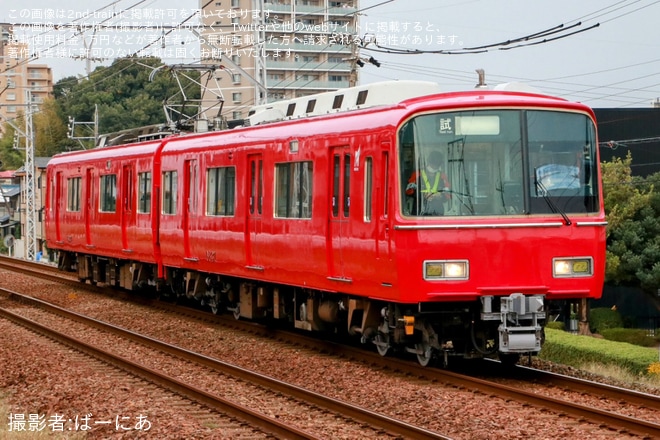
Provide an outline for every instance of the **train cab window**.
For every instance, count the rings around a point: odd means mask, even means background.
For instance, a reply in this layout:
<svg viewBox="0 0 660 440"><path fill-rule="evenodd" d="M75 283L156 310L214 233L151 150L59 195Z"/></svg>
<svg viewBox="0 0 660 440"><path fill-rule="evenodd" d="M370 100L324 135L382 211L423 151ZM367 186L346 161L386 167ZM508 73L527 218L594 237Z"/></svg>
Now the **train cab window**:
<svg viewBox="0 0 660 440"><path fill-rule="evenodd" d="M529 151L528 158L530 169L528 188L532 210L536 212L552 212L552 203L548 203L548 199L552 198L552 202L562 211L573 212L594 212L597 208L597 190L595 168L593 164L597 144L592 122L585 116L567 113L543 111L528 111L526 120L529 140Z"/></svg>
<svg viewBox="0 0 660 440"><path fill-rule="evenodd" d="M143 172L138 174L138 213L149 213L151 204L151 180L152 182L151 172Z"/></svg>
<svg viewBox="0 0 660 440"><path fill-rule="evenodd" d="M176 214L177 210L177 171L165 171L163 174L163 188L162 213L171 215Z"/></svg>
<svg viewBox="0 0 660 440"><path fill-rule="evenodd" d="M76 177L67 179L67 211L72 212L79 212L81 204L81 177Z"/></svg>
<svg viewBox="0 0 660 440"><path fill-rule="evenodd" d="M596 155L595 131L593 121L586 115L574 112L516 109L497 110L486 109L420 115L409 120L399 129L399 157L401 208L404 215L415 216L461 216L549 214L558 211L569 213L592 212L597 209L596 167L592 163Z"/></svg>
<svg viewBox="0 0 660 440"><path fill-rule="evenodd" d="M275 170L276 187L275 190L275 217L284 218L311 218L312 210L312 191L313 173L312 162L294 162L288 163L277 164Z"/></svg>
<svg viewBox="0 0 660 440"><path fill-rule="evenodd" d="M102 212L116 212L116 208L117 188L116 184L117 180L115 174L106 175L100 176L100 203L99 210Z"/></svg>
<svg viewBox="0 0 660 440"><path fill-rule="evenodd" d="M209 216L229 216L234 215L235 205L236 172L235 167L220 167L207 169L207 199L206 214Z"/></svg>

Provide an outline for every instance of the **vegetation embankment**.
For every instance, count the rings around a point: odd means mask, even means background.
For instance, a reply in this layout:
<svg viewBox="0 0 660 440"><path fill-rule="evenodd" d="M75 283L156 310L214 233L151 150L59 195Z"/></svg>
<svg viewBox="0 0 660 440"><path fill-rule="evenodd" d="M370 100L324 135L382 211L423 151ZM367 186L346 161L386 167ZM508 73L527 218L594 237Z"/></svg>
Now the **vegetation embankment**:
<svg viewBox="0 0 660 440"><path fill-rule="evenodd" d="M600 337L579 336L563 331L563 323L551 323L546 329L546 340L539 357L545 360L582 369L589 365L592 371L595 366L602 371L621 371L627 373L634 380L643 379L660 386L660 336L657 331L652 332L644 329L622 328L623 321L618 312L608 309L594 309L590 315L590 330Z"/></svg>

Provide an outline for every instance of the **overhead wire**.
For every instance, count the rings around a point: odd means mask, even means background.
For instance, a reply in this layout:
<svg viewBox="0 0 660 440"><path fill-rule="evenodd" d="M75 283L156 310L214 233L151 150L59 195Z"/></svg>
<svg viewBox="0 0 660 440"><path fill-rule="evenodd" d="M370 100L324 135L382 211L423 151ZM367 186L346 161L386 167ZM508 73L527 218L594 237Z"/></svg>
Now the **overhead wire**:
<svg viewBox="0 0 660 440"><path fill-rule="evenodd" d="M585 15L578 19L569 21L558 25L525 35L506 40L474 46L467 47L457 50L452 49L434 50L428 50L412 49L388 47L375 42L375 46L386 53L407 54L439 54L448 55L484 53L492 49L503 50L508 50L551 42L597 28L602 23L597 23L584 29L572 30L583 25L582 19L592 20L631 6L630 4L622 5L627 1L620 1L614 4ZM606 23L646 8L660 2L660 0L657 0L651 3L613 17L604 21ZM638 3L643 0L636 0L632 3ZM554 35L552 38L545 38ZM555 35L560 33L564 33L561 35Z"/></svg>
<svg viewBox="0 0 660 440"><path fill-rule="evenodd" d="M556 34L558 32L565 32L572 27L577 26L577 23L569 26L560 25L545 29L512 39L484 45L465 48L465 50L482 50L478 48L497 47L500 45L509 45L515 41L524 41L529 38L537 39L538 38ZM599 18L630 7L629 2L621 1L580 17L578 20ZM581 95L587 97L587 99L597 99L596 95L591 93L590 89L576 91L572 90L568 92L577 96ZM624 13L605 21L605 23L648 7L658 2L658 1L640 7L630 11L624 11ZM161 41L162 37L159 37L141 49L133 53L133 55L143 52L151 46ZM360 9L357 13L393 2L395 0L389 0L369 7ZM622 88L620 93L612 93L608 96L613 97L619 96L625 93L627 89ZM465 81L472 81L473 74L465 73ZM378 52L374 47L362 47L359 49L370 51ZM182 24L193 18L193 14L182 22ZM294 74L304 70L304 66L294 72ZM208 1L202 8L207 6L213 2ZM118 3L118 1L113 1L108 6ZM633 4L639 3L643 0L636 0ZM272 86L275 87L282 84L281 82ZM176 29L172 28L168 32L168 34ZM566 34L562 34L562 38L570 35ZM300 16L314 15L311 13ZM407 66L420 70L408 64ZM582 32L589 29L583 29L579 31ZM538 40L535 44L542 44ZM386 67L392 64L385 63ZM537 79L527 81L539 81ZM140 5L143 1L137 3ZM325 51L324 47L321 51ZM575 85L571 82L570 85Z"/></svg>
<svg viewBox="0 0 660 440"><path fill-rule="evenodd" d="M434 54L463 55L493 50L505 50L547 43L562 38L570 37L595 28L604 23L608 23L657 4L660 0L645 4L640 4L642 0L631 2L623 0L598 9L575 19L567 21L563 24L509 40L505 40L492 43L467 47L456 50L421 50L402 48L393 48L382 45L362 47L362 50L378 53L405 54ZM606 97L613 101L619 102L625 105L633 105L642 101L632 95L625 99L626 92L634 93L654 86L630 88L615 88L613 92L602 93L604 88L612 90L612 85L593 87L589 84L584 84L585 90L575 90L575 82L555 82L553 89L576 96L583 96L591 100L596 100L602 97ZM605 17L601 22L584 29L576 29L578 24L585 24L596 19L601 19ZM547 84L551 79L544 80L537 78L527 78L523 81L543 84ZM407 64L409 71L419 73L420 66ZM567 78L599 73L598 72L566 76ZM392 64L383 60L383 66L391 69ZM472 82L473 74L472 72L467 80ZM622 69L635 65L618 67ZM573 26L574 31L566 32ZM522 43L511 45L514 41ZM548 37L557 33L561 33L552 37Z"/></svg>
<svg viewBox="0 0 660 440"><path fill-rule="evenodd" d="M398 72L407 75L425 76L432 80L448 86L452 85L460 87L474 83L474 70L467 71L444 69L414 64L395 63L387 61L382 61L383 70L379 70L382 74L371 72L369 76L388 80L399 79L400 75L394 74ZM598 89L577 93L574 88L578 86L587 88L589 84L561 81L540 80L536 78L520 77L490 73L489 77L502 83L514 81L519 81L530 85L541 84L536 87L545 92L561 96L570 95L580 100L596 100L603 96L602 90ZM632 105L649 100L647 99L642 100L629 95L639 90L634 88L618 87L619 88L609 87L620 92L610 94L609 101L616 102L622 105ZM628 93L629 98L614 99Z"/></svg>

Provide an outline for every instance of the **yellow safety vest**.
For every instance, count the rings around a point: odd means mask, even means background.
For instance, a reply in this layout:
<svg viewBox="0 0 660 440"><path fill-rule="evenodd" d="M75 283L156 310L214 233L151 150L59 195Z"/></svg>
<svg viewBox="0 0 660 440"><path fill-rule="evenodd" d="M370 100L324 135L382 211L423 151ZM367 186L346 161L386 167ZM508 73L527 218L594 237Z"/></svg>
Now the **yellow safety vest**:
<svg viewBox="0 0 660 440"><path fill-rule="evenodd" d="M424 182L425 189L422 190L423 193L433 193L437 192L440 179L440 171L436 172L435 176L435 180L433 185L431 188L430 182L425 171L426 170L422 170L421 174Z"/></svg>

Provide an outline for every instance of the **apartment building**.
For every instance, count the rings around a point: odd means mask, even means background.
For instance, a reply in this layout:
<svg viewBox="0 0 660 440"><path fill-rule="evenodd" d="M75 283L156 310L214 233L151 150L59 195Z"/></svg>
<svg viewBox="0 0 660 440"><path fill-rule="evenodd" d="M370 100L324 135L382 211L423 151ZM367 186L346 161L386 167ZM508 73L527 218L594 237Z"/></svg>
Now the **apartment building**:
<svg viewBox="0 0 660 440"><path fill-rule="evenodd" d="M250 107L257 104L305 96L351 86L357 82L355 49L349 36L355 35L357 20L358 0L219 0L210 3L202 12L204 30L202 45L202 57L205 63L215 63L223 67L215 73L221 84L224 100L222 116L229 120L238 120L246 117Z"/></svg>
<svg viewBox="0 0 660 440"><path fill-rule="evenodd" d="M20 43L12 41L12 26L7 24L0 24L0 133L3 126L2 122L6 120L12 120L24 113L28 105L28 90L30 94L30 103L38 107L46 98L52 94L53 86L52 68L44 64L35 64L30 61L29 48L26 43Z"/></svg>

